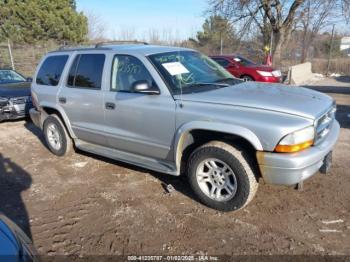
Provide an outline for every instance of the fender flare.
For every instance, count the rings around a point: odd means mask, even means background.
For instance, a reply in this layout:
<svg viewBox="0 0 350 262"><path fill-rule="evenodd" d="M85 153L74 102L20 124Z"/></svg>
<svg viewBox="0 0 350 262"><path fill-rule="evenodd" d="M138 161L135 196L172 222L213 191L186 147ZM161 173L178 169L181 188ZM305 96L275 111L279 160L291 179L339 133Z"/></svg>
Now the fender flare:
<svg viewBox="0 0 350 262"><path fill-rule="evenodd" d="M176 169L179 175L180 169L181 161L183 150L183 145L190 131L195 130L204 130L209 131L220 132L229 134L239 136L245 139L252 144L253 147L258 151L263 151L263 147L258 137L250 130L244 127L236 125L223 123L203 121L192 121L194 122L187 123L181 126L177 131L175 135L174 154L174 158L176 166Z"/></svg>
<svg viewBox="0 0 350 262"><path fill-rule="evenodd" d="M50 103L44 102L40 104L41 109L42 108L50 108L59 112L66 127L69 134L73 139L76 138L76 137L71 127L69 119L62 108L57 106L56 104L52 103ZM44 121L47 116L46 115L44 116L45 117L41 116L42 126L44 122ZM44 113L46 114L46 112Z"/></svg>

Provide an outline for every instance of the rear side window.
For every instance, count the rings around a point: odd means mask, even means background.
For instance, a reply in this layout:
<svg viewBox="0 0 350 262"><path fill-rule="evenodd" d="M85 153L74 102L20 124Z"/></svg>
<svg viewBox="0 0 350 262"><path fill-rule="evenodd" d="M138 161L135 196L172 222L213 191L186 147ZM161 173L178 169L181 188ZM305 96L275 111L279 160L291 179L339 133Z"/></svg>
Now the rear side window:
<svg viewBox="0 0 350 262"><path fill-rule="evenodd" d="M71 87L80 88L97 89L101 89L102 76L105 59L105 54L80 54L82 55L77 55L70 69L67 85Z"/></svg>
<svg viewBox="0 0 350 262"><path fill-rule="evenodd" d="M57 86L59 82L63 70L68 59L68 55L61 55L59 56L49 56L43 63L37 75L36 79L36 83L40 85L55 86Z"/></svg>

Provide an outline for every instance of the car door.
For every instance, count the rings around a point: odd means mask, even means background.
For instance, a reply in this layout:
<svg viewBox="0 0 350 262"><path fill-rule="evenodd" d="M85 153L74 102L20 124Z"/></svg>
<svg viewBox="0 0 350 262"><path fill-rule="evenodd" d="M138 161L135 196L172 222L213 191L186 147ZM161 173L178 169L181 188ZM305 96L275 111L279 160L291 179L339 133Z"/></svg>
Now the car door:
<svg viewBox="0 0 350 262"><path fill-rule="evenodd" d="M106 145L106 139L103 132L104 124L104 112L102 86L104 84L103 79L104 66L106 58L104 53L80 53L75 56L70 68L67 79L60 90L58 96L58 101L60 105L64 110L69 120L74 133L78 139L88 142L101 145Z"/></svg>
<svg viewBox="0 0 350 262"><path fill-rule="evenodd" d="M230 67L233 75L236 77L240 78L244 72L244 66L240 63L241 59L237 57L234 57L230 62Z"/></svg>
<svg viewBox="0 0 350 262"><path fill-rule="evenodd" d="M240 75L238 71L238 67L234 62L229 60L230 59L215 57L214 60L232 74L233 76L237 77L241 76Z"/></svg>
<svg viewBox="0 0 350 262"><path fill-rule="evenodd" d="M151 86L159 90L157 85L149 71L141 60L131 55L115 55L112 61L110 88L105 94L105 104L106 136L110 147L123 151L160 159L164 159L168 156L174 135L175 127L175 102L171 95L162 93L156 94L137 93L133 91L133 85L137 82L146 82Z"/></svg>

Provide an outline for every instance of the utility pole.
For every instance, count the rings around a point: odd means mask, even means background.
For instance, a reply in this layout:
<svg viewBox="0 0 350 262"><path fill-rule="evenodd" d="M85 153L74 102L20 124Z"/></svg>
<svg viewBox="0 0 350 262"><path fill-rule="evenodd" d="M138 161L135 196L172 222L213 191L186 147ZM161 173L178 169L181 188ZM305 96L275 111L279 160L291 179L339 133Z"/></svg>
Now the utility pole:
<svg viewBox="0 0 350 262"><path fill-rule="evenodd" d="M223 44L222 31L220 31L220 55L224 54L223 53Z"/></svg>
<svg viewBox="0 0 350 262"><path fill-rule="evenodd" d="M15 70L14 62L12 52L10 43L10 39L8 39L8 50L10 57L12 70Z"/></svg>
<svg viewBox="0 0 350 262"><path fill-rule="evenodd" d="M326 76L329 76L330 62L332 54L333 42L334 38L335 24L333 24L332 30L332 34L330 43L330 47L328 60L327 67Z"/></svg>
<svg viewBox="0 0 350 262"><path fill-rule="evenodd" d="M270 56L272 56L272 52L273 38L273 30L271 29L270 45L270 51L269 49Z"/></svg>

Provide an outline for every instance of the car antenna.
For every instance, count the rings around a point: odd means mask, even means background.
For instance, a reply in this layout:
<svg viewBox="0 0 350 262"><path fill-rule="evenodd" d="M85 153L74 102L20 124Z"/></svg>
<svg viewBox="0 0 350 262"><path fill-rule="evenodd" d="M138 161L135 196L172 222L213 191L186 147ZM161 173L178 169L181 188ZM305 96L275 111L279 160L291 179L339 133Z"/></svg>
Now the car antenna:
<svg viewBox="0 0 350 262"><path fill-rule="evenodd" d="M179 103L180 108L183 108L184 104L183 106L183 94L182 90L183 92L182 87L182 74L180 74L180 105ZM180 48L179 43L177 43L178 47L177 45L178 49L178 59L179 61L177 62L181 63L180 56ZM176 17L176 28L178 28L178 21Z"/></svg>
<svg viewBox="0 0 350 262"><path fill-rule="evenodd" d="M182 95L183 97L182 86L182 74L180 74L180 104L179 104L181 109L182 107L183 109L183 99ZM180 47L178 47L178 57L180 63Z"/></svg>

